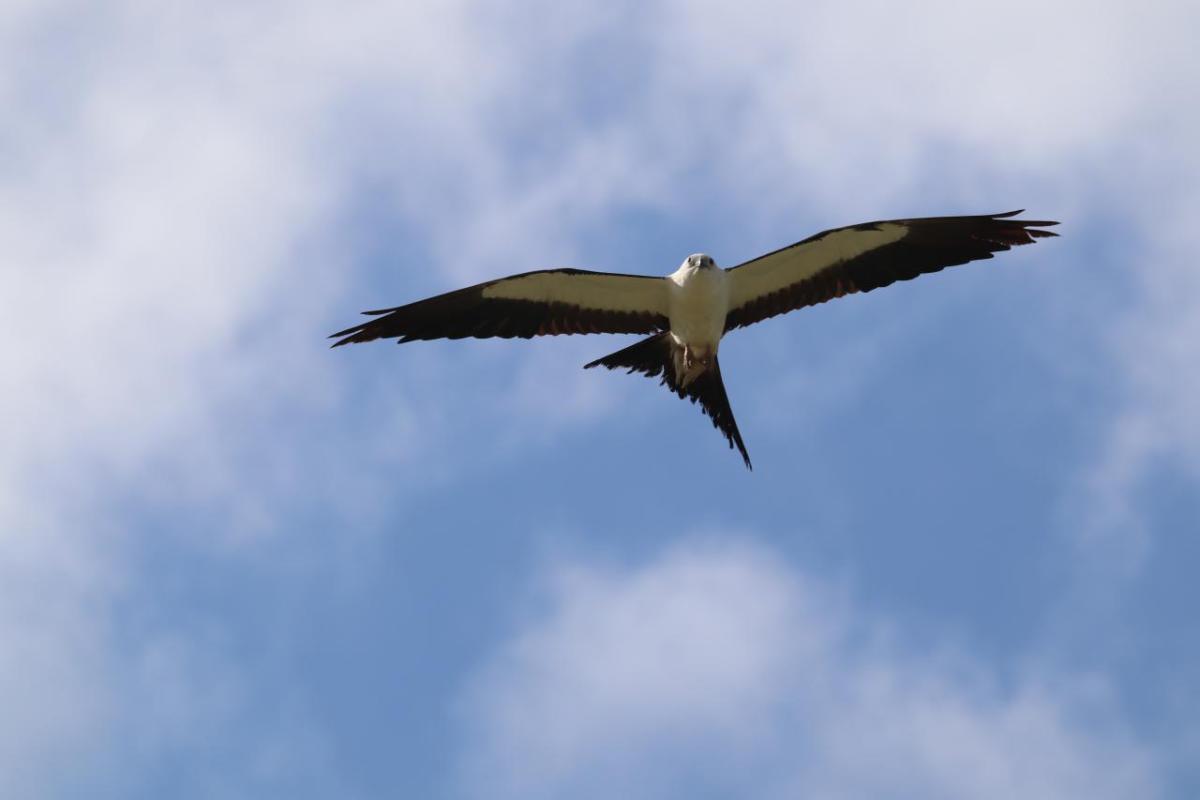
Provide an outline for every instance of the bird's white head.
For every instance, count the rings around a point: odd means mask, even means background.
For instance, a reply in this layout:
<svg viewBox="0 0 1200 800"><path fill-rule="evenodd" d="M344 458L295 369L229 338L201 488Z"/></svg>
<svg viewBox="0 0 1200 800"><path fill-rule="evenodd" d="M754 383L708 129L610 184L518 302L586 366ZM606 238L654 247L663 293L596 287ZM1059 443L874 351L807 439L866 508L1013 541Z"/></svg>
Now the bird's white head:
<svg viewBox="0 0 1200 800"><path fill-rule="evenodd" d="M688 257L682 266L697 269L715 269L716 265L712 257L706 254L693 254Z"/></svg>

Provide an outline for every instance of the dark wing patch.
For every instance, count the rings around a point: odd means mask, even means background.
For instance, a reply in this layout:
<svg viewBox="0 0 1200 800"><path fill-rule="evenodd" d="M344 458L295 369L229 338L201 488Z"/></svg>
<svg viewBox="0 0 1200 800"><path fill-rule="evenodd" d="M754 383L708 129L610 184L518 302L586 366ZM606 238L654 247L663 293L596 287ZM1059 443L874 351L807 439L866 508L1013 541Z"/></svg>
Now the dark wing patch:
<svg viewBox="0 0 1200 800"><path fill-rule="evenodd" d="M649 333L669 328L666 314L652 308L654 303L645 304L646 308L621 308L589 307L582 303L541 298L487 297L485 291L502 284L530 278L579 276L591 279L619 279L621 286L645 286L649 293L658 278L592 272L583 270L561 269L527 273L458 290L395 308L364 312L377 318L332 334L336 341L333 346L391 338L403 343L416 340L475 338L528 338L541 335L597 333Z"/></svg>
<svg viewBox="0 0 1200 800"><path fill-rule="evenodd" d="M806 306L818 304L853 292L864 292L972 261L992 258L994 253L1034 242L1037 238L1058 236L1054 232L1038 229L1059 224L1054 221L1016 220L1019 210L1001 214L880 221L830 230L733 268L735 283L738 271L787 259L803 260L806 245L817 245L829 237L882 230L881 226L903 226L907 229L902 238L829 264L810 274L801 269L796 270L798 280L779 286L748 299L727 314L726 331L753 323Z"/></svg>
<svg viewBox="0 0 1200 800"><path fill-rule="evenodd" d="M712 367L686 387L680 387L675 375L672 340L668 332L642 340L628 347L585 365L585 369L601 366L611 369L625 368L630 373L637 372L652 378L661 376L659 385L664 385L678 396L699 404L703 413L710 417L715 427L724 434L731 448L736 448L743 457L746 467L752 470L752 464L736 423L721 376L718 359L714 358Z"/></svg>

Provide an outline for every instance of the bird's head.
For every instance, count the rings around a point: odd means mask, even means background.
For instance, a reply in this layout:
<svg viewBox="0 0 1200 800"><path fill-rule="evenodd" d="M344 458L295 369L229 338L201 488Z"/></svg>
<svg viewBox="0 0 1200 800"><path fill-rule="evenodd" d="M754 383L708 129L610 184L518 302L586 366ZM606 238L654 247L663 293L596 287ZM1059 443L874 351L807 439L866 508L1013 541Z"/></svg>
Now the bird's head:
<svg viewBox="0 0 1200 800"><path fill-rule="evenodd" d="M706 254L693 254L688 257L684 263L685 266L697 269L713 269L716 267L715 262L712 257Z"/></svg>

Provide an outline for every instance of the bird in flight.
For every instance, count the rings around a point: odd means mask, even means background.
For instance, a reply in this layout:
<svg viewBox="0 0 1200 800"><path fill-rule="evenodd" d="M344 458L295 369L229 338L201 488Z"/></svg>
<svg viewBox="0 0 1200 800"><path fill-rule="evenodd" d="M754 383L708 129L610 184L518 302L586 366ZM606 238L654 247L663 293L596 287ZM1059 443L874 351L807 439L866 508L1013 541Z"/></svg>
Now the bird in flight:
<svg viewBox="0 0 1200 800"><path fill-rule="evenodd" d="M865 292L956 265L992 257L994 253L1058 234L1042 229L1059 223L1016 219L1021 210L1001 214L904 219L872 222L828 230L728 269L719 268L708 254L690 255L674 273L661 277L608 273L566 268L529 272L494 280L394 308L363 312L375 318L333 334L333 347L379 339L416 340L533 336L588 333L649 334L647 338L586 365L642 373L699 406L752 470L752 465L723 385L718 357L719 342L728 332L787 312L857 292Z"/></svg>

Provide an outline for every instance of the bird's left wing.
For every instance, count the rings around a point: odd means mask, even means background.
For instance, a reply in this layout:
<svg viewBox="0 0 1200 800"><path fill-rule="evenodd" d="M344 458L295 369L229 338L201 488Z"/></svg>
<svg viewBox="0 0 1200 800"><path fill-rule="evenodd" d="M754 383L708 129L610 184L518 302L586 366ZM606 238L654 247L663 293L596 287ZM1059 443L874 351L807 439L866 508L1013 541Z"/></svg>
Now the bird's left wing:
<svg viewBox="0 0 1200 800"><path fill-rule="evenodd" d="M876 221L827 231L730 269L731 299L725 330L740 327L805 306L813 305L854 292L864 292L971 261L991 258L993 253L1057 234L1041 229L1057 222L1012 219L1020 210L1001 214Z"/></svg>
<svg viewBox="0 0 1200 800"><path fill-rule="evenodd" d="M596 272L573 269L557 269L525 273L484 283L398 307L364 313L378 318L332 334L337 340L333 346L394 337L402 343L415 340L501 337L505 338L584 333L652 333L668 328L668 287L664 278Z"/></svg>

